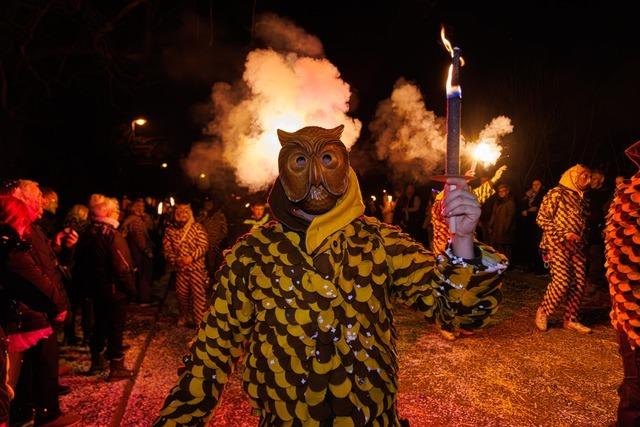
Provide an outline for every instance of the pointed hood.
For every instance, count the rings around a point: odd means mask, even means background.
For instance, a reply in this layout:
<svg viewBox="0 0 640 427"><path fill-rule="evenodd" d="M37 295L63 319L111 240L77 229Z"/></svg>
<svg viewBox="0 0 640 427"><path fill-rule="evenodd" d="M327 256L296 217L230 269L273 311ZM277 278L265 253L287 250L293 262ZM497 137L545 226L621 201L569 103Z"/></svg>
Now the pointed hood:
<svg viewBox="0 0 640 427"><path fill-rule="evenodd" d="M357 218L364 214L364 206L358 181L355 173L351 167L349 173L349 182L345 194L339 198L335 206L329 211L316 217L310 222L306 221L293 213L297 207L287 198L279 178L275 182L269 197L269 203L274 216L288 228L305 234L305 242L306 252L310 254L328 237L335 232L343 228Z"/></svg>
<svg viewBox="0 0 640 427"><path fill-rule="evenodd" d="M581 195L583 195L584 191L579 189L576 182L580 174L588 170L586 167L580 164L576 164L576 165L570 168L563 173L558 183L572 191L576 192Z"/></svg>
<svg viewBox="0 0 640 427"><path fill-rule="evenodd" d="M625 153L630 160L640 169L640 141L637 141L626 149Z"/></svg>

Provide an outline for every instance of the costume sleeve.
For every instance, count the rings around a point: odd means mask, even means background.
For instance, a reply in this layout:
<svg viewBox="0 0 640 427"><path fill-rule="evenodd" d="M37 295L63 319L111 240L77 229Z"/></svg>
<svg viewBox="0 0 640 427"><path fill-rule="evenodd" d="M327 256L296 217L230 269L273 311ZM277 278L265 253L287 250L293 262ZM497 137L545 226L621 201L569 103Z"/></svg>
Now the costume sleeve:
<svg viewBox="0 0 640 427"><path fill-rule="evenodd" d="M208 249L208 237L206 232L204 228L198 223L194 223L193 226L195 230L193 242L193 252L190 254L194 260L202 258L206 253Z"/></svg>
<svg viewBox="0 0 640 427"><path fill-rule="evenodd" d="M180 426L203 425L218 402L222 391L235 360L241 355L243 345L252 331L254 322L254 306L250 299L246 280L252 260L253 252L245 245L238 243L226 254L223 266L216 274L216 280L211 306L199 328L196 339L191 348L190 354L183 358L184 366L179 371L180 376L177 384L171 391L160 412L160 417L155 421L154 426Z"/></svg>
<svg viewBox="0 0 640 427"><path fill-rule="evenodd" d="M543 231L552 241L559 242L565 241L566 231L562 227L561 222L557 221L556 213L561 195L558 191L551 190L545 195L540 206L536 219L536 223L541 227Z"/></svg>
<svg viewBox="0 0 640 427"><path fill-rule="evenodd" d="M423 312L426 317L434 320L442 327L448 329L456 328L471 329L485 326L496 311L502 297L501 288L501 274L507 266L506 258L489 247L481 244L475 245L476 258L470 262L454 256L449 247L436 258L420 244L414 241L398 229L390 227L382 230L387 256L387 261L391 269L394 292L401 301Z"/></svg>
<svg viewBox="0 0 640 427"><path fill-rule="evenodd" d="M433 228L433 235L432 246L434 255L437 255L443 252L446 248L450 235L449 229L446 220L441 211L442 207L442 202L443 194L442 192L438 194L432 206L431 215L431 221Z"/></svg>
<svg viewBox="0 0 640 427"><path fill-rule="evenodd" d="M477 187L472 189L471 191L476 197L478 201L481 205L485 203L487 199L492 196L495 192L492 185L491 180L487 180L487 181Z"/></svg>

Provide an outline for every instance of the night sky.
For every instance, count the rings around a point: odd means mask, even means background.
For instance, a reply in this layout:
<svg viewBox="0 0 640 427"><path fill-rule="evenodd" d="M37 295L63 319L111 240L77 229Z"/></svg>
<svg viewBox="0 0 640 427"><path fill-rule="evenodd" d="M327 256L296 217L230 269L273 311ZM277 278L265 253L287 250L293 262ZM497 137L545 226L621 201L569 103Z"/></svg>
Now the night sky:
<svg viewBox="0 0 640 427"><path fill-rule="evenodd" d="M449 60L439 40L439 26L444 25L451 40L461 48L467 63L462 72L463 98L462 132L475 134L493 117L504 114L512 119L514 131L504 142L509 181L518 189L537 176L553 186L562 171L577 162L604 169L610 181L615 175L635 173L621 151L640 137L640 123L637 119L640 69L639 36L627 2L544 1L512 2L374 1L309 2L299 1L129 1L91 2L79 0L46 2L7 0L1 4L0 49L0 176L32 178L59 190L63 204L82 200L93 192L164 195L169 191L181 191L192 186L179 167L179 160L201 136L201 125L194 120L194 107L207 101L213 82L240 79L247 52L262 46L252 35L252 19L267 11L291 20L322 41L327 58L338 68L353 92L350 115L363 121L363 130L356 149L365 152L372 147L368 127L379 102L388 97L397 79L403 77L419 85L428 108L443 116L445 112L443 80ZM153 142L151 154L132 152L126 138L131 119L141 115L150 123L137 131ZM158 167L164 160L171 166L165 170ZM384 182L384 175L370 178Z"/></svg>

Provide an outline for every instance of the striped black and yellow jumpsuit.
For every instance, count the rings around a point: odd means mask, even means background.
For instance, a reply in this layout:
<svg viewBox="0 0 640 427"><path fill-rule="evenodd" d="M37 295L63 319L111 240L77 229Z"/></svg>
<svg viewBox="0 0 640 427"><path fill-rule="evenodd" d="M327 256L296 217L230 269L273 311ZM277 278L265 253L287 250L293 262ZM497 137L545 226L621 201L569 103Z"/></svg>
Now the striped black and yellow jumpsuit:
<svg viewBox="0 0 640 427"><path fill-rule="evenodd" d="M576 322L586 284L585 267L584 240L588 208L588 204L583 192L577 188L572 177L579 172L580 164L566 171L560 179L560 184L546 194L539 209L536 221L543 231L540 247L547 256L550 268L551 281L547 288L540 307L546 316L551 315L565 299L566 307L563 320L566 322ZM568 233L573 233L580 237L582 241L575 243L568 243L567 238Z"/></svg>
<svg viewBox="0 0 640 427"><path fill-rule="evenodd" d="M205 256L208 249L208 240L206 231L201 224L191 220L182 227L169 226L166 230L163 240L163 246L165 257L170 267L174 268L176 273L176 293L179 305L181 319L186 320L193 319L196 324L201 320L206 310L207 299L208 275L205 266ZM188 266L179 266L177 261L181 257L187 255L194 260Z"/></svg>

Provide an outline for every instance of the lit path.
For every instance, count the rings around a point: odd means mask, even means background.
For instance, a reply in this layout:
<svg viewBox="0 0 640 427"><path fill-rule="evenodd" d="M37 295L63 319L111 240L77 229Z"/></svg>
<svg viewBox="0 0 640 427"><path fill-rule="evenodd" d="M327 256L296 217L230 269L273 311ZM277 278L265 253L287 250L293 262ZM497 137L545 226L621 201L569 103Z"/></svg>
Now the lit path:
<svg viewBox="0 0 640 427"><path fill-rule="evenodd" d="M532 276L513 275L505 285L505 301L494 326L462 340L448 342L441 339L434 328L413 311L398 307L395 318L398 334L398 350L400 361L400 393L398 397L400 416L409 419L411 426L604 426L613 422L617 401L616 388L621 377L621 370L614 333L609 325L605 310L586 307L586 323L595 327L594 335L583 336L557 328L558 322L545 334L535 331L532 321L536 307L544 289L544 283ZM151 326L155 323L155 331L128 399L121 426L148 426L156 415L168 391L175 381L178 364L193 333L175 324L176 316L175 300L171 291L156 323L154 310L133 312L131 324L139 333L129 332L127 339L131 346L128 365L133 366L134 354L142 348ZM83 415L86 425L110 425L120 403L124 404L123 396L127 382L108 384L90 377L70 376L62 379L74 387L74 392L62 400L66 409ZM257 426L257 418L250 415L250 407L241 389L239 377L235 374L210 425L223 426Z"/></svg>

